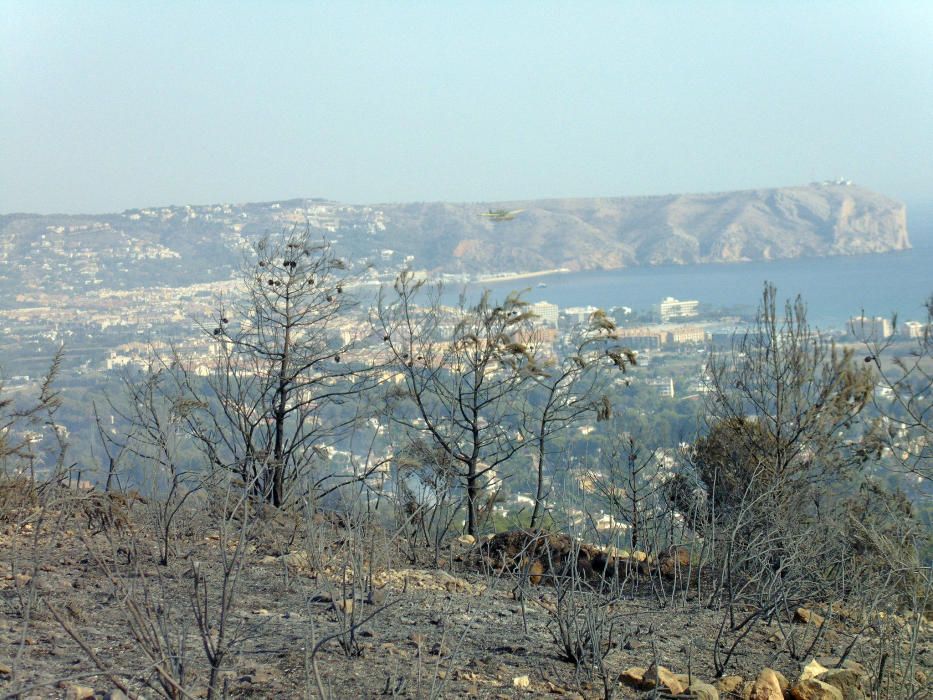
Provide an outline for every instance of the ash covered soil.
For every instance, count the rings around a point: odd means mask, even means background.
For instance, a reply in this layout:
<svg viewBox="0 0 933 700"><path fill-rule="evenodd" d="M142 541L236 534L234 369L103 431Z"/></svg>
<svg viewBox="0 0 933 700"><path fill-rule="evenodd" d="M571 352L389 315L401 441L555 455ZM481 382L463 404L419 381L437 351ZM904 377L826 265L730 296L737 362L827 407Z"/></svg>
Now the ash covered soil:
<svg viewBox="0 0 933 700"><path fill-rule="evenodd" d="M208 697L210 653L221 652L214 697L461 698L604 697L608 686L616 697L640 697L647 691L619 678L628 668L656 664L710 683L716 682L713 655L725 612L710 607L706 589L684 591L668 578L633 574L616 585L615 593L582 593L572 597L578 624L601 622L607 651L601 674L590 664L574 665L556 640L568 601L559 585L523 586L521 575L484 568L475 548L451 538L439 552L439 567L430 551L409 548L405 540L385 533L358 538L356 532L324 518L305 522L276 517L261 519L247 531L234 520L221 529L204 512L178 521L168 564L161 565L152 507L136 503L117 518L99 518L81 502L24 514L0 528L0 697L122 697L119 689L145 698L166 696L164 675L179 681L176 697ZM767 666L794 680L811 659L841 656L851 644L850 659L875 669L879 647L861 626L841 617L830 620L814 642L816 626L796 622L785 613L749 626L730 657L725 674L753 681ZM924 622L914 671L931 676L930 626ZM719 660L743 632L726 629L719 641ZM228 577L229 610L222 618L225 562L234 574ZM743 697L742 682L730 693L723 685L719 697Z"/></svg>

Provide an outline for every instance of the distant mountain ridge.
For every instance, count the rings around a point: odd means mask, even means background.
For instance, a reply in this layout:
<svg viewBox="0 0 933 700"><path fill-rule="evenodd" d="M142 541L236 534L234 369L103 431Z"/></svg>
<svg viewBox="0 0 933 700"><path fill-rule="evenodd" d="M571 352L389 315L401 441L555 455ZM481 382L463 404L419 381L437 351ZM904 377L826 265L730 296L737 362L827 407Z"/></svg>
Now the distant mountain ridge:
<svg viewBox="0 0 933 700"><path fill-rule="evenodd" d="M416 204L382 208L392 213L390 231L409 249L427 245L421 238L429 237L436 268L459 266L468 269L514 270L565 267L572 269L609 269L636 265L687 264L888 252L909 248L905 205L857 186L830 184L721 193L622 198L601 198L498 202L491 205ZM508 211L523 209L515 218L504 222L479 216L490 209Z"/></svg>
<svg viewBox="0 0 933 700"><path fill-rule="evenodd" d="M885 252L910 248L904 204L847 182L803 186L707 194L468 203L420 203L353 205L318 199L298 199L268 203L154 207L101 215L49 215L15 214L0 216L0 271L14 289L40 289L52 285L77 289L191 284L229 278L253 239L292 226L308 226L333 242L354 267L373 262L383 273L407 267L454 274L480 274L557 269L607 269L643 265L712 263Z"/></svg>

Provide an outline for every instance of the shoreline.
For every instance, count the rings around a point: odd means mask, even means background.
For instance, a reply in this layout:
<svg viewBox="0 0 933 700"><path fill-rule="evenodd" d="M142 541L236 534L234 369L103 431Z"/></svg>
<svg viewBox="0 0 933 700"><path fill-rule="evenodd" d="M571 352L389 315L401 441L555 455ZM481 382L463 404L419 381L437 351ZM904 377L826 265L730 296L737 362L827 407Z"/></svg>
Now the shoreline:
<svg viewBox="0 0 933 700"><path fill-rule="evenodd" d="M471 283L487 283L509 281L547 276L555 274L568 273L573 271L569 268L563 267L559 268L528 272L506 273L501 273L476 277Z"/></svg>

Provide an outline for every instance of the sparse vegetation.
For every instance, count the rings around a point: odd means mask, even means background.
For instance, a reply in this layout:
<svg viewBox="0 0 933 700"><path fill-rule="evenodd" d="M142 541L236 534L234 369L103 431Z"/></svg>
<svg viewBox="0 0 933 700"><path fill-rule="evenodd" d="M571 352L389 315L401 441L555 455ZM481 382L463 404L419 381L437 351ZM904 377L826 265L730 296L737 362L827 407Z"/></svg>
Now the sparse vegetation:
<svg viewBox="0 0 933 700"><path fill-rule="evenodd" d="M129 697L395 697L584 696L763 697L784 682L790 698L831 685L845 698L920 698L929 688L933 575L923 556L930 534L907 499L884 483L884 447L868 414L877 375L849 351L837 349L809 327L802 301L778 310L776 290L766 286L757 327L711 361L706 430L676 453L656 449L610 414L602 390L607 369L636 370L603 315L593 316L587 335L566 359L542 357L521 296L444 308L435 297L419 306L422 285L405 274L376 310L373 324L386 349L383 357L359 358L328 326L343 290L328 248L313 249L307 236L290 234L259 247L247 305L222 305L209 331L218 338L218 363L203 377L175 351L111 400L119 419L110 429L98 418L109 490L81 482L56 422L55 365L30 403L0 397L4 445L0 498L0 690L6 697L122 693ZM530 463L537 488L531 527L492 533L497 493ZM571 429L585 418L607 434L582 471L562 467L561 486L546 494L541 466L572 457ZM314 463L324 448L357 443L342 474L321 474ZM893 381L907 408L921 405L906 394L918 385ZM926 412L914 410L915 429L928 430ZM380 432L375 416L390 418L395 429ZM926 468L911 452L910 471ZM46 440L22 437L31 428Z"/></svg>

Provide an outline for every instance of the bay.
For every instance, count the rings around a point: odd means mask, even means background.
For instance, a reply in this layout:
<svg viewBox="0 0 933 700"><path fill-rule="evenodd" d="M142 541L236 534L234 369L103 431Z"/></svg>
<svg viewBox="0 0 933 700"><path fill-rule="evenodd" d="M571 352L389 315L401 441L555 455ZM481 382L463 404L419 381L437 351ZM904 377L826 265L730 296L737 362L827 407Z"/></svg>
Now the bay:
<svg viewBox="0 0 933 700"><path fill-rule="evenodd" d="M887 317L896 312L901 321L926 319L924 303L933 292L933 246L926 246L891 253L720 264L658 266L556 274L526 279L467 285L468 296L475 296L483 288L491 289L497 298L513 290L525 290L524 298L530 301L548 301L562 307L593 305L597 307L629 306L636 310L646 310L668 296L684 300L694 300L720 308L743 305L756 308L766 281L775 284L780 298L793 298L799 294L806 303L811 323L824 328L844 328L848 318L862 314Z"/></svg>

